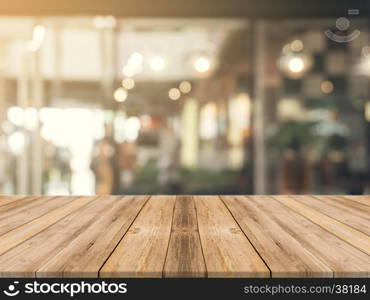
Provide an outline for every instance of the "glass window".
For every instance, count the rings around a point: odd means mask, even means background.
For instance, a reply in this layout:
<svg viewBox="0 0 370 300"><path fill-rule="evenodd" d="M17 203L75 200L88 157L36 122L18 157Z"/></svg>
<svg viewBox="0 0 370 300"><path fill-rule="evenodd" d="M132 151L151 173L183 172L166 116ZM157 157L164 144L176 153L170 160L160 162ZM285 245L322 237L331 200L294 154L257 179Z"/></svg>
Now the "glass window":
<svg viewBox="0 0 370 300"><path fill-rule="evenodd" d="M370 122L370 58L369 21L364 19L273 19L269 20L223 19L166 19L116 18L112 16L28 17L8 17L0 16L0 194L7 194L251 194L255 193L274 194L360 194L369 192Z"/></svg>

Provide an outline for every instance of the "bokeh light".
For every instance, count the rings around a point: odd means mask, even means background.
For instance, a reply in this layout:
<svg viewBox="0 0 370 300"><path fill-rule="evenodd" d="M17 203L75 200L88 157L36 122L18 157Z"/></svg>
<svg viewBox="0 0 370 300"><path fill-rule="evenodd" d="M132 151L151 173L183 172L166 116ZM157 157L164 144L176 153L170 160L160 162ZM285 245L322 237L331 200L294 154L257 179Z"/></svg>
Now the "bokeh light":
<svg viewBox="0 0 370 300"><path fill-rule="evenodd" d="M188 81L182 81L179 86L180 91L185 94L189 93L191 91L192 87L191 83Z"/></svg>
<svg viewBox="0 0 370 300"><path fill-rule="evenodd" d="M117 89L114 94L114 97L117 102L124 102L127 98L128 94L126 90L123 88L121 87Z"/></svg>
<svg viewBox="0 0 370 300"><path fill-rule="evenodd" d="M135 84L135 83L134 79L130 78L125 78L122 80L122 84L123 88L127 89L125 90L130 90L130 89L134 88Z"/></svg>
<svg viewBox="0 0 370 300"><path fill-rule="evenodd" d="M197 72L201 73L205 73L205 72L209 71L211 65L210 61L207 57L201 56L202 57L198 57L194 62L194 68Z"/></svg>
<svg viewBox="0 0 370 300"><path fill-rule="evenodd" d="M333 92L334 88L333 83L330 81L323 81L321 85L321 91L326 94L329 94Z"/></svg>
<svg viewBox="0 0 370 300"><path fill-rule="evenodd" d="M175 88L171 88L168 93L169 98L172 100L177 100L181 97L181 93L179 89Z"/></svg>
<svg viewBox="0 0 370 300"><path fill-rule="evenodd" d="M163 57L159 56L154 56L150 61L150 68L154 71L161 71L165 69L166 65L166 63Z"/></svg>
<svg viewBox="0 0 370 300"><path fill-rule="evenodd" d="M302 59L298 57L295 57L291 59L288 64L289 70L294 73L299 73L303 71L304 67L304 63Z"/></svg>

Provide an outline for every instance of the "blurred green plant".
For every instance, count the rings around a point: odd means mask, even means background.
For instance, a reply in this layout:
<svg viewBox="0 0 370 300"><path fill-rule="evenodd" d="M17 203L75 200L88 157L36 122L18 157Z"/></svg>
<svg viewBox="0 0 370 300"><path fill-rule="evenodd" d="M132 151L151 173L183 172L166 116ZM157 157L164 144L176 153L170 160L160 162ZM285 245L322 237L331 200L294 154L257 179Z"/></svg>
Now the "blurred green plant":
<svg viewBox="0 0 370 300"><path fill-rule="evenodd" d="M278 123L267 131L267 144L270 148L274 148L280 151L291 150L296 153L311 152L315 158L315 160L319 160L331 151L345 151L347 131L340 123L320 120L321 121L299 121L291 120Z"/></svg>
<svg viewBox="0 0 370 300"><path fill-rule="evenodd" d="M317 134L314 133L314 129L318 122L312 122L292 121L279 122L275 127L270 128L268 132L268 146L274 148L281 150L290 149L298 152L313 146L319 142L320 138Z"/></svg>

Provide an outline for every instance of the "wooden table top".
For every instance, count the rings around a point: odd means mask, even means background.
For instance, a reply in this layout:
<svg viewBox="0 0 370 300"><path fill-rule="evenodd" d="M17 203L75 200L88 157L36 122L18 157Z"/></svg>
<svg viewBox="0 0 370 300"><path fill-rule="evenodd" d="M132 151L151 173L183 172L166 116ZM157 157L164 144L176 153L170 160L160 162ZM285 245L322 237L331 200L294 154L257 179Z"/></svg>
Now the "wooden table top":
<svg viewBox="0 0 370 300"><path fill-rule="evenodd" d="M14 197L0 196L0 276L5 277L300 277L370 277L370 196L112 196L54 197L20 196Z"/></svg>

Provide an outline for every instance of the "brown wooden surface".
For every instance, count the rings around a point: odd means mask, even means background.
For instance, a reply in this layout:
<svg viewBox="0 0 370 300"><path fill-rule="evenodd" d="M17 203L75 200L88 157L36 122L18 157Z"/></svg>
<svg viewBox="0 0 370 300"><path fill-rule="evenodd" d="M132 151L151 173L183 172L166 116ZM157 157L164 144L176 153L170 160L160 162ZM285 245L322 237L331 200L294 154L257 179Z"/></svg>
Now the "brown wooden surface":
<svg viewBox="0 0 370 300"><path fill-rule="evenodd" d="M0 276L6 277L247 277L370 277L370 196L300 196L102 196L78 197L0 196Z"/></svg>
<svg viewBox="0 0 370 300"><path fill-rule="evenodd" d="M307 205L301 203L297 201L292 197L282 196L275 196L273 197L284 205L289 208L313 222L319 225L326 230L336 236L344 240L348 243L361 250L370 256L370 236L367 235L342 222L328 216L318 210L314 209Z"/></svg>
<svg viewBox="0 0 370 300"><path fill-rule="evenodd" d="M267 267L244 234L236 223L232 216L219 198L211 196L198 196L195 200L198 217L200 236L207 268L208 277L269 277L270 273Z"/></svg>
<svg viewBox="0 0 370 300"><path fill-rule="evenodd" d="M197 216L194 200L192 196L179 196L176 200L172 224L172 229L164 271L164 277L207 277L206 268L199 236Z"/></svg>
<svg viewBox="0 0 370 300"><path fill-rule="evenodd" d="M170 236L175 200L176 196L153 196L145 205L138 217L132 225L130 229L120 242L115 250L103 266L100 272L100 277L162 277L163 267L165 262Z"/></svg>
<svg viewBox="0 0 370 300"><path fill-rule="evenodd" d="M363 196L340 196L343 198L347 200L351 200L359 203L365 205L370 206L370 195L365 195Z"/></svg>

